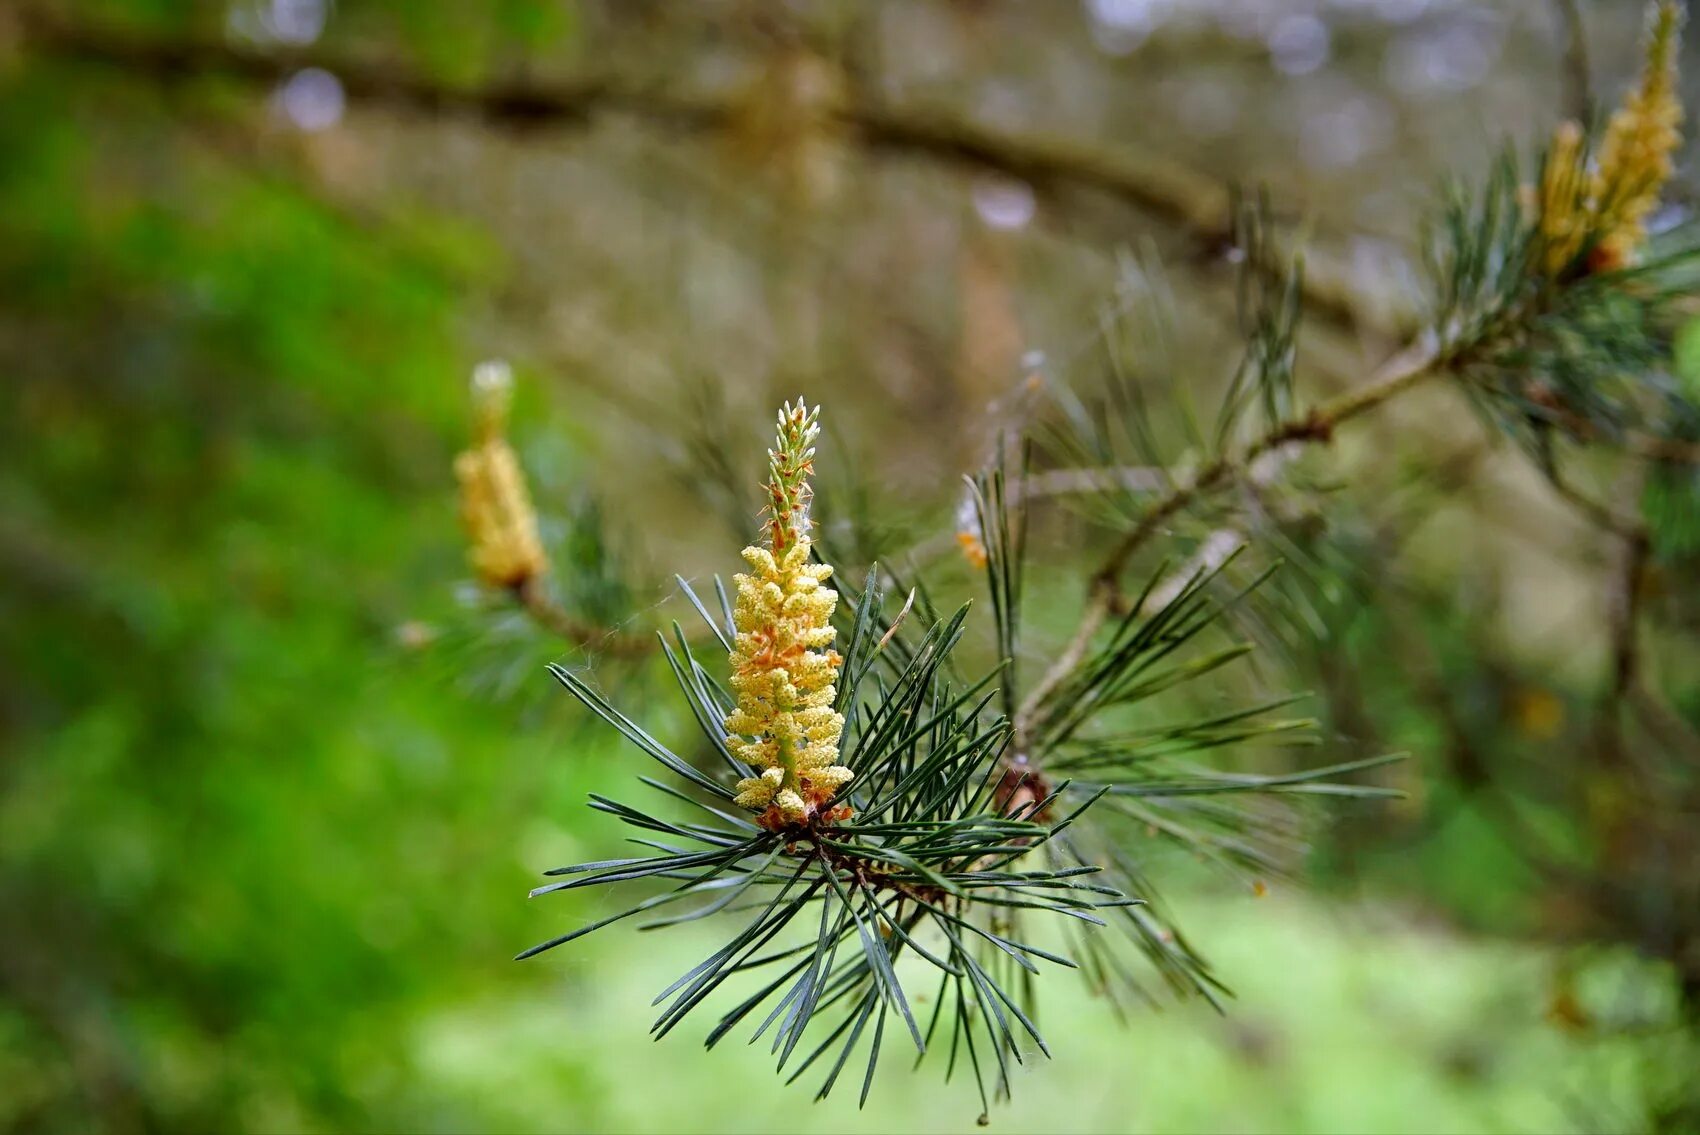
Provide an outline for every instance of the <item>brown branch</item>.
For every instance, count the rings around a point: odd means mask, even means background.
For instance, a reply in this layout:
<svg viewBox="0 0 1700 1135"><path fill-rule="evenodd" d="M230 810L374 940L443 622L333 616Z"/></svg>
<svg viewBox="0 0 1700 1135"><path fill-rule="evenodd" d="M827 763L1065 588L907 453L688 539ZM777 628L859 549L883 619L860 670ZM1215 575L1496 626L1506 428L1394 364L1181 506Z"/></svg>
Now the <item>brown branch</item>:
<svg viewBox="0 0 1700 1135"><path fill-rule="evenodd" d="M1183 165L1154 155L1104 149L1087 142L987 128L938 110L868 105L843 107L840 117L872 147L956 162L1043 186L1060 184L1099 191L1158 218L1175 223L1207 249L1222 249L1234 240L1233 194L1225 183ZM1334 326L1383 338L1399 338L1411 330L1399 319L1392 326L1361 303L1361 287L1344 267L1310 252L1299 287L1307 309ZM1300 249L1296 246L1274 247L1264 264L1276 280Z"/></svg>
<svg viewBox="0 0 1700 1135"><path fill-rule="evenodd" d="M111 67L171 85L212 77L269 87L310 65L335 73L349 98L430 115L463 115L502 129L585 128L603 113L624 114L685 133L734 130L745 110L743 92L685 92L632 83L612 73L557 80L497 80L482 86L456 86L385 61L279 48L262 51L238 44L206 40L145 38L65 20L25 6L21 20L24 44L45 55ZM1106 150L1088 142L992 129L939 109L886 105L854 96L831 107L831 116L846 134L869 149L986 171L1043 186L1066 186L1097 191L1180 228L1206 249L1224 248L1232 239L1234 220L1231 195L1224 182L1174 162L1128 150ZM1378 338L1400 338L1409 328L1384 326L1384 317L1364 306L1349 271L1312 253L1301 286L1305 303L1314 313L1338 327ZM1272 265L1284 264L1295 247L1268 258Z"/></svg>
<svg viewBox="0 0 1700 1135"><path fill-rule="evenodd" d="M726 102L675 97L643 88L624 88L603 77L589 76L551 82L501 80L482 87L459 87L390 63L283 47L262 51L236 43L199 39L136 36L87 24L73 23L26 5L21 12L22 38L26 46L47 55L111 67L170 86L213 77L259 86L273 86L306 67L319 67L334 72L348 97L433 115L467 115L508 130L547 125L584 127L599 112L628 110L682 128L700 129L715 126L731 112Z"/></svg>
<svg viewBox="0 0 1700 1135"><path fill-rule="evenodd" d="M1639 622L1645 591L1647 563L1652 551L1652 533L1640 516L1626 513L1600 501L1570 484L1556 465L1545 469L1548 481L1559 496L1600 529L1614 536L1622 547L1608 598L1607 621L1611 668L1610 683L1599 706L1594 735L1595 746L1603 761L1611 766L1621 764L1625 755L1621 718L1635 685L1639 654ZM1633 501L1643 480L1636 476L1630 497Z"/></svg>
<svg viewBox="0 0 1700 1135"><path fill-rule="evenodd" d="M1165 579L1150 590L1141 605L1139 613L1148 614L1161 610L1176 599L1195 578L1220 568L1242 548L1249 546L1251 540L1237 529L1224 526L1210 531L1198 544L1191 556ZM1288 443L1285 447L1267 452L1258 460L1248 463L1243 484L1255 507L1266 514L1270 511L1266 491L1283 473L1297 453L1298 443Z"/></svg>
<svg viewBox="0 0 1700 1135"><path fill-rule="evenodd" d="M1016 760L1025 757L1025 744L1049 696L1069 677L1084 658L1093 637L1105 622L1114 604L1114 596L1105 593L1101 586L1094 585L1080 622L1069 641L1050 666L1033 686L1017 712L1011 753Z"/></svg>
<svg viewBox="0 0 1700 1135"><path fill-rule="evenodd" d="M1094 635L1111 614L1125 613L1126 603L1119 580L1130 559L1172 518L1196 502L1238 480L1258 458L1290 445L1329 442L1338 426L1398 396L1446 369L1432 347L1418 342L1387 361L1370 382L1318 406L1305 415L1280 424L1249 444L1238 455L1221 455L1152 504L1112 550L1093 577L1086 609L1068 644L1028 694L1017 715L1016 734L1019 741L1037 721L1047 697L1066 679L1084 656Z"/></svg>
<svg viewBox="0 0 1700 1135"><path fill-rule="evenodd" d="M1655 463L1670 465L1700 465L1700 444L1681 439L1634 433L1625 437L1619 447L1627 455Z"/></svg>
<svg viewBox="0 0 1700 1135"><path fill-rule="evenodd" d="M1614 701L1622 700L1634 684L1638 660L1638 624L1646 590L1646 566L1652 549L1649 534L1643 528L1625 538L1617 589L1612 596L1611 613L1613 656L1611 693Z"/></svg>
<svg viewBox="0 0 1700 1135"><path fill-rule="evenodd" d="M1546 469L1548 481L1559 496L1598 527L1622 538L1627 543L1646 543L1650 537L1645 524L1637 517L1623 514L1572 486L1557 467Z"/></svg>
<svg viewBox="0 0 1700 1135"><path fill-rule="evenodd" d="M1319 406L1303 416L1282 423L1247 446L1238 456L1223 455L1204 467L1191 480L1176 486L1167 496L1155 503L1113 549L1095 577L1100 586L1119 591L1119 577L1131 558L1167 520L1194 502L1229 483L1259 457L1292 443L1328 442L1339 425L1401 394L1436 373L1436 355L1431 348L1417 344L1388 361L1370 382Z"/></svg>
<svg viewBox="0 0 1700 1135"><path fill-rule="evenodd" d="M1522 396L1539 406L1543 417L1578 442L1616 451L1639 460L1662 465L1700 465L1700 444L1686 439L1630 430L1617 437L1607 436L1583 414L1565 405L1548 385L1536 378L1524 382Z"/></svg>
<svg viewBox="0 0 1700 1135"><path fill-rule="evenodd" d="M651 634L635 634L616 628L605 627L574 615L559 604L537 578L531 578L513 587L510 592L519 608L543 629L573 645L604 655L629 658L642 657L656 649L658 640Z"/></svg>
<svg viewBox="0 0 1700 1135"><path fill-rule="evenodd" d="M1619 539L1621 550L1608 599L1607 621L1610 650L1610 683L1596 713L1595 745L1603 762L1611 766L1622 765L1625 755L1622 718L1635 685L1639 656L1639 625L1652 542L1650 529L1638 516L1628 516L1572 487L1554 471L1549 478L1564 498L1602 528ZM1638 492L1642 480L1638 477L1633 480Z"/></svg>

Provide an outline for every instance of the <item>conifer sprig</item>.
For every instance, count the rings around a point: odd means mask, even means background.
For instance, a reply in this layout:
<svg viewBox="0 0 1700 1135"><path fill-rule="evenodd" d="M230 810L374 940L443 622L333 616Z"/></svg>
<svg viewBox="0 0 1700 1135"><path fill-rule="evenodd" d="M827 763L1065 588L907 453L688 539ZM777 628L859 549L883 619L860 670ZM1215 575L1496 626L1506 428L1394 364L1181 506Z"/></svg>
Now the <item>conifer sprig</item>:
<svg viewBox="0 0 1700 1135"><path fill-rule="evenodd" d="M878 587L863 587L849 620L836 690L823 686L818 707L842 715L830 745L855 778L837 787L842 807L749 815L748 782L769 770L767 742L814 728L771 723L750 738L739 729L752 715L701 659L676 623L663 653L719 770L705 772L613 706L582 676L558 665L551 670L568 691L668 772L672 781L641 778L685 810L683 819L593 795L591 805L643 833L635 840L657 854L562 867L534 895L643 880L658 889L630 906L524 952L527 958L615 922L679 904L644 925L655 928L717 915L738 919L727 941L657 998L665 1006L653 1029L663 1036L736 976L756 975L757 991L725 1009L708 1037L711 1045L748 1021L793 1078L818 1064L826 1069L820 1093L826 1095L859 1045L867 1048L861 1095L866 1097L889 1024L924 1053L931 1039L947 1036L953 1053L965 1052L983 1100L1008 1091L1011 1061L1020 1062L1028 1045L1049 1051L1020 994L998 975L997 956L1031 980L1045 967L1077 964L1006 929L1015 911L1091 925L1138 901L1098 882L1096 865L1045 866L1034 859L1103 794L1087 795L1063 807L1058 790L1017 802L1003 792L1010 724L991 710L996 672L962 686L948 665L967 624L967 607L909 634L881 633L883 603ZM810 540L796 502L806 501L811 415L804 415L775 451L775 502L791 512L783 530L785 560L806 556ZM733 665L755 658L769 643L742 604L735 608L718 588L718 615L686 584L689 599L721 638L734 634ZM935 969L939 982L932 1017L924 1024L896 964L910 954ZM819 605L811 587L787 598L779 581L751 579L749 587L780 590L777 611ZM803 636L819 647L827 637L812 630ZM829 744L823 730L810 743Z"/></svg>
<svg viewBox="0 0 1700 1135"><path fill-rule="evenodd" d="M1123 574L1159 533L1188 533L1188 526L1254 523L1270 469L1290 461L1300 447L1328 442L1343 424L1432 380L1453 378L1485 409L1492 423L1525 445L1549 479L1561 486L1559 443L1599 444L1666 462L1691 462L1700 456L1683 432L1697 411L1666 370L1674 314L1696 287L1700 247L1687 229L1648 241L1644 222L1669 174L1680 118L1674 71L1682 6L1669 0L1652 0L1644 76L1613 120L1596 164L1581 126L1562 127L1532 189L1524 185L1511 154L1496 162L1481 188L1449 191L1424 242L1433 289L1426 326L1365 385L1304 410L1297 401L1294 367L1302 313L1289 297L1302 291L1300 264L1290 262L1286 284L1259 259L1267 250L1263 210L1242 208L1239 235L1246 351L1222 404L1214 437L1206 438L1187 413L1176 423L1157 421L1117 346L1128 320L1112 323L1104 394L1094 402L1057 386L1057 413L1041 436L1052 458L1093 474L1137 464L1151 469L1155 487L1141 489L1120 478L1095 478L1108 486L1097 504L1083 497L1088 514L1108 517L1119 535L1090 581L1087 603L1075 633L1027 693L1016 723L1024 728L1085 664L1096 637L1135 601L1123 590ZM1233 438L1251 405L1264 408L1264 420L1247 441Z"/></svg>
<svg viewBox="0 0 1700 1135"><path fill-rule="evenodd" d="M820 1064L824 1097L854 1054L865 1047L862 1094L865 1100L887 1032L906 1034L919 1053L949 1035L948 1073L963 1056L985 1105L1010 1091L1011 1064L1050 1047L1034 1022L1046 967L1084 968L1095 984L1140 987L1114 949L1093 934L1112 921L1121 926L1171 984L1215 988L1205 965L1168 923L1122 886L1146 883L1138 857L1086 819L1097 809L1152 816L1172 838L1219 855L1237 845L1235 808L1199 809L1205 796L1313 792L1322 774L1258 779L1180 767L1159 773L1156 760L1299 727L1296 723L1252 724L1268 707L1160 728L1141 741L1092 728L1097 720L1214 669L1238 651L1175 661L1220 614L1193 585L1148 618L1130 617L1019 749L1003 695L1019 631L1025 526L1001 471L988 472L973 486L986 544L998 665L974 681L962 681L952 660L968 629L968 607L939 619L924 598L907 618L887 619L878 583L862 587L836 628L825 624L837 602L824 596L825 565L811 565L807 508L814 414L786 408L771 461L768 539L784 543L746 552L759 571L739 578L736 604L717 585L714 610L686 583L680 587L730 653L732 677L724 686L677 626L661 646L716 769L709 772L644 730L571 669L551 668L567 690L667 771L672 781L642 777L682 815L645 810L596 793L591 805L643 833L635 841L657 853L559 868L535 894L644 881L653 891L622 910L527 950L529 957L621 920L668 908L643 926L657 928L719 915L735 921L726 942L661 994L654 1032L663 1036L733 979L755 991L725 1008L708 1036L712 1045L747 1022L793 1079ZM931 1017L924 1022L898 966L910 955L937 974ZM802 660L840 635L844 650L816 662L837 685L798 682ZM1082 962L1039 943L1060 936ZM856 770L834 784L820 769ZM1071 760L1092 783L1069 780ZM810 795L832 782L831 802Z"/></svg>

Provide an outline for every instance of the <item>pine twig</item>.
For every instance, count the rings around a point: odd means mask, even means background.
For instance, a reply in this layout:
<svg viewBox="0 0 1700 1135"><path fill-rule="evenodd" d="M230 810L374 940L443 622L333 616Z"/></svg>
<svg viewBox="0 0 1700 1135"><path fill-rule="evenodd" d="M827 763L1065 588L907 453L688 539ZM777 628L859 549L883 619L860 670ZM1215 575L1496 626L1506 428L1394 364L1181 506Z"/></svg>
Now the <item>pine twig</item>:
<svg viewBox="0 0 1700 1135"><path fill-rule="evenodd" d="M1092 579L1087 606L1073 637L1034 686L1017 714L1016 729L1018 739L1032 725L1047 696L1062 683L1084 655L1093 636L1111 613L1124 613L1125 600L1119 580L1128 562L1160 529L1164 523L1203 497L1210 495L1236 480L1257 458L1288 445L1329 441L1339 425L1387 402L1445 370L1438 352L1425 342L1417 342L1387 361L1370 382L1320 405L1304 415L1281 424L1255 440L1238 455L1221 455L1186 481L1178 484L1165 496L1153 503L1116 545Z"/></svg>
<svg viewBox="0 0 1700 1135"><path fill-rule="evenodd" d="M656 648L657 642L653 635L628 633L618 628L606 627L575 616L558 603L537 578L532 577L510 589L517 606L541 628L573 645L602 654L630 658L646 656Z"/></svg>
<svg viewBox="0 0 1700 1135"><path fill-rule="evenodd" d="M1555 466L1546 469L1547 479L1559 496L1620 543L1621 551L1608 595L1608 633L1611 669L1610 685L1598 710L1596 746L1604 758L1615 763L1623 756L1620 714L1635 683L1639 654L1639 622L1645 591L1646 566L1652 547L1651 531L1639 516L1627 515L1572 486Z"/></svg>
<svg viewBox="0 0 1700 1135"><path fill-rule="evenodd" d="M1646 524L1637 517L1625 515L1571 485L1554 466L1547 470L1547 479L1559 496L1600 528L1622 538L1627 543L1645 543L1650 539Z"/></svg>
<svg viewBox="0 0 1700 1135"><path fill-rule="evenodd" d="M1624 439L1620 447L1627 455L1658 464L1675 465L1700 465L1700 444L1681 439L1634 433Z"/></svg>
<svg viewBox="0 0 1700 1135"><path fill-rule="evenodd" d="M1645 595L1646 566L1651 552L1650 537L1644 527L1626 537L1616 589L1612 597L1611 609L1613 660L1611 693L1614 701L1622 699L1634 685L1638 661L1638 623Z"/></svg>
<svg viewBox="0 0 1700 1135"><path fill-rule="evenodd" d="M1292 443L1328 442L1339 425L1383 404L1438 373L1438 356L1432 348L1419 342L1388 361L1368 384L1334 399L1297 418L1288 420L1257 439L1237 457L1225 455L1208 464L1190 481L1174 488L1169 495L1153 505L1113 550L1097 574L1098 583L1112 592L1119 592L1119 578L1129 560L1167 520L1194 502L1229 483L1259 457Z"/></svg>

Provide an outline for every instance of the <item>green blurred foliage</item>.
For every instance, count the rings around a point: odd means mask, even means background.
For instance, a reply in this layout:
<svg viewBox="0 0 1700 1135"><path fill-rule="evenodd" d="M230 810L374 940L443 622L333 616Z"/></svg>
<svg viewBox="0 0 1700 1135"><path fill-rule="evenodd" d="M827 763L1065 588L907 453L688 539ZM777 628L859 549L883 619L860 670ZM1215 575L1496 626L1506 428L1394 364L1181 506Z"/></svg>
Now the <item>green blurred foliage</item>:
<svg viewBox="0 0 1700 1135"><path fill-rule="evenodd" d="M232 167L144 96L89 76L31 72L12 80L0 105L0 268L8 406L0 427L7 586L0 590L0 654L7 756L0 816L0 904L7 912L4 1126L355 1125L386 1098L417 1099L385 1041L398 1016L454 989L445 979L496 970L526 935L513 820L563 811L584 792L584 766L558 759L550 732L513 735L503 706L444 695L443 680L398 647L394 631L462 572L446 468L464 427L463 352L455 337L457 304L489 275L491 256L475 241L437 235L399 249L288 186Z"/></svg>

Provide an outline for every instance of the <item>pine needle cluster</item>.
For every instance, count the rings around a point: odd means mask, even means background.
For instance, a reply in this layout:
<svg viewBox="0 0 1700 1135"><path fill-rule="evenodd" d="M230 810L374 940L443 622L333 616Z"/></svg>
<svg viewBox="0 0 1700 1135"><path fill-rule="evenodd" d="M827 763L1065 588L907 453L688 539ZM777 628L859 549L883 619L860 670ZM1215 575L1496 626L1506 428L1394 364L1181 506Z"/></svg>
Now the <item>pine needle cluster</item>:
<svg viewBox="0 0 1700 1135"><path fill-rule="evenodd" d="M1436 301L1431 330L1441 367L1461 377L1495 424L1527 446L1545 469L1552 469L1559 440L1657 453L1678 422L1691 418L1689 399L1669 377L1671 338L1681 305L1694 292L1700 248L1684 225L1654 238L1648 226L1674 168L1683 114L1678 98L1677 52L1683 19L1680 3L1656 0L1648 8L1649 27L1642 75L1595 144L1580 123L1562 122L1539 163L1533 187L1522 184L1514 156L1501 157L1481 189L1451 191L1428 240Z"/></svg>
<svg viewBox="0 0 1700 1135"><path fill-rule="evenodd" d="M877 566L841 612L824 564L813 563L808 512L817 415L800 404L782 409L771 466L765 543L744 553L754 571L738 577L736 602L716 583L718 612L680 581L729 663L705 660L676 623L662 651L694 720L707 768L654 737L570 668L551 668L566 689L671 775L643 781L686 812L683 818L593 794L592 807L621 819L651 854L563 867L534 895L643 881L652 892L618 912L525 951L526 958L628 917L678 906L643 925L652 929L721 915L733 921L726 942L662 993L654 1032L664 1036L717 992L739 990L709 1032L711 1046L748 1020L791 1078L824 1066L823 1097L856 1051L863 1050L865 1100L891 1023L923 1054L947 1041L946 1073L966 1065L985 1104L1009 1091L1012 1064L1050 1048L1036 1025L1039 979L1048 967L1082 969L1094 986L1112 992L1138 980L1094 933L1115 925L1174 982L1211 984L1198 958L1130 886L1144 877L1089 814L1153 817L1175 835L1194 828L1165 801L1209 795L1301 792L1346 768L1282 778L1217 777L1157 759L1303 725L1257 722L1268 706L1160 729L1129 745L1087 727L1096 717L1213 670L1240 652L1172 664L1222 612L1199 580L1150 617L1129 616L1032 738L1017 748L1009 665L1018 628L1024 540L1001 474L989 474L975 487L1000 665L972 680L958 677L957 650L969 628L968 606L942 617L923 596L914 615L888 620ZM931 1016L916 1015L915 972L932 972ZM1236 828L1234 807L1222 807L1215 822Z"/></svg>

